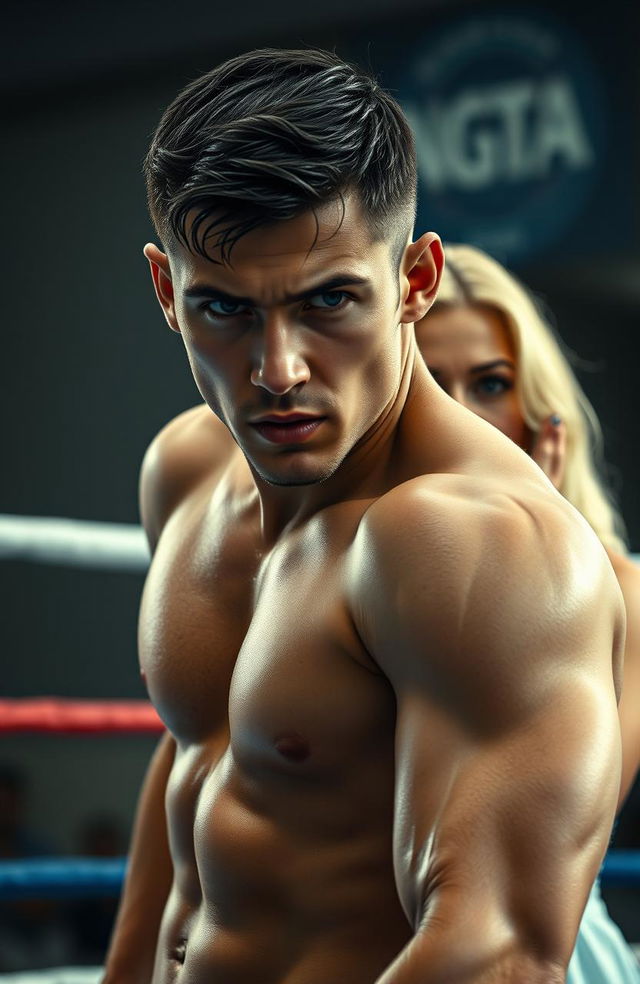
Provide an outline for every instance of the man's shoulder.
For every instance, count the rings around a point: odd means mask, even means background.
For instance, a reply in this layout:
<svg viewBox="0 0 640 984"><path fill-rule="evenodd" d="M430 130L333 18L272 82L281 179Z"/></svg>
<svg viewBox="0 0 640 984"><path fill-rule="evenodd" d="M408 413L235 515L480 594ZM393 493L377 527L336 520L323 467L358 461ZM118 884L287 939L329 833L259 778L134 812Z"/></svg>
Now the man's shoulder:
<svg viewBox="0 0 640 984"><path fill-rule="evenodd" d="M360 532L379 548L392 555L410 550L436 562L459 561L481 549L488 563L493 555L503 563L525 560L538 550L546 555L562 554L564 548L591 550L602 556L602 551L595 536L573 507L543 479L509 481L505 476L482 476L459 473L437 473L418 476L391 489L375 501L363 516Z"/></svg>
<svg viewBox="0 0 640 984"><path fill-rule="evenodd" d="M155 436L148 447L143 464L143 468L152 468L159 464L165 466L191 469L197 465L206 467L211 454L234 443L228 431L206 404L199 404L178 415L166 424ZM203 451L208 453L204 461L201 456Z"/></svg>
<svg viewBox="0 0 640 984"><path fill-rule="evenodd" d="M498 617L511 615L522 623L558 611L558 597L583 610L594 603L599 591L611 589L611 569L602 546L584 519L547 481L509 483L502 478L439 474L420 476L395 487L376 500L363 516L354 545L353 589L370 607L372 600L386 598L389 615L392 598L412 599L414 617L443 623L443 631L449 631L451 621L471 623L491 609Z"/></svg>
<svg viewBox="0 0 640 984"><path fill-rule="evenodd" d="M626 643L624 664L627 670L631 665L640 666L640 566L637 561L628 555L611 549L607 549L607 554L621 591L626 613Z"/></svg>
<svg viewBox="0 0 640 984"><path fill-rule="evenodd" d="M194 489L213 476L228 461L236 446L227 429L215 416L207 405L202 404L183 412L168 423L152 440L144 456L140 478L140 506L143 523L153 546L171 513Z"/></svg>
<svg viewBox="0 0 640 984"><path fill-rule="evenodd" d="M420 477L397 487L374 502L362 520L354 543L350 601L353 621L368 652L396 687L409 687L415 679L429 680L429 687L472 719L478 706L478 726L486 727L486 708L497 715L491 695L495 689L504 694L538 693L537 686L562 671L594 673L602 680L611 672L611 647L618 651L622 625L619 591L602 545L582 518L548 483L518 484L514 493L499 480L455 475Z"/></svg>

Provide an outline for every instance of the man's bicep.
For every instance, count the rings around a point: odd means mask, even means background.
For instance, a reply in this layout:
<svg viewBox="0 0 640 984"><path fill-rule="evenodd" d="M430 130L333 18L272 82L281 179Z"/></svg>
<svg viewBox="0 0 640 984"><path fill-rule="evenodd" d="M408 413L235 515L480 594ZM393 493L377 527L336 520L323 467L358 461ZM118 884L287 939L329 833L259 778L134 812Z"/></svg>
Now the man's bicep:
<svg viewBox="0 0 640 984"><path fill-rule="evenodd" d="M623 763L623 774L619 804L621 806L636 777L640 760L640 568L627 557L616 555L610 556L622 591L627 617L627 627L623 663L620 674L622 679L619 712L621 728Z"/></svg>
<svg viewBox="0 0 640 984"><path fill-rule="evenodd" d="M472 948L492 959L504 948L543 948L551 959L568 959L586 897L606 847L617 795L619 743L614 701L590 680L575 674L557 681L543 704L513 727L482 741L468 737L447 715L411 694L399 697L397 729L397 775L394 848L399 893L413 928L442 943L451 933L467 937Z"/></svg>

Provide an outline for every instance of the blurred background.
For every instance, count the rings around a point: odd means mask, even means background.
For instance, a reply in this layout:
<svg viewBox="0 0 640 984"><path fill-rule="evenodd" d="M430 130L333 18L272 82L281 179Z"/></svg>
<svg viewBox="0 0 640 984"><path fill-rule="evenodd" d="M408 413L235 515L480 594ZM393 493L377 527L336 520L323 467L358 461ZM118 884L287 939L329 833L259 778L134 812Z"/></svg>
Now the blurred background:
<svg viewBox="0 0 640 984"><path fill-rule="evenodd" d="M140 166L159 114L184 84L226 57L257 46L323 46L370 67L404 104L416 133L421 175L418 233L434 228L445 240L477 243L510 267L545 301L566 344L578 355L577 374L603 422L610 479L628 526L631 550L640 551L638 368L640 253L638 142L640 6L617 0L603 5L537 0L536 5L426 0L325 0L320 4L247 0L240 6L213 1L26 2L5 5L0 78L2 133L3 272L1 513L137 523L137 474L146 445L165 422L199 400L178 337L168 331L153 296L142 247L152 236ZM143 576L1 561L3 697L144 698L136 654L136 617ZM82 738L0 735L0 797L28 852L123 854L139 785L155 740L118 736ZM112 912L102 905L89 929L69 924L48 943L0 963L0 971L70 960L99 963ZM640 941L637 892L611 893L610 907L630 939ZM636 790L618 828L619 846L640 846ZM51 925L51 910L35 912L33 926Z"/></svg>

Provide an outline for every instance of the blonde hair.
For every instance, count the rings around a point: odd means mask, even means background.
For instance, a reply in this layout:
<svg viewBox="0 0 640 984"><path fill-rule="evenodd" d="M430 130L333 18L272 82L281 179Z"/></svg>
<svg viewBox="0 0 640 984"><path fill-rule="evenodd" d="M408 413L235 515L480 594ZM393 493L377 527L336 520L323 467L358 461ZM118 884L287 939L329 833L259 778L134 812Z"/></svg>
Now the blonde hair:
<svg viewBox="0 0 640 984"><path fill-rule="evenodd" d="M566 427L566 456L564 474L559 490L584 516L605 546L626 553L624 521L612 501L600 473L604 464L602 430L596 413L579 384L552 330L529 291L499 264L477 248L465 245L447 245L445 270L435 306L452 305L486 305L498 311L511 335L517 358L516 384L525 422L533 434L538 432L544 420L554 413L560 416Z"/></svg>

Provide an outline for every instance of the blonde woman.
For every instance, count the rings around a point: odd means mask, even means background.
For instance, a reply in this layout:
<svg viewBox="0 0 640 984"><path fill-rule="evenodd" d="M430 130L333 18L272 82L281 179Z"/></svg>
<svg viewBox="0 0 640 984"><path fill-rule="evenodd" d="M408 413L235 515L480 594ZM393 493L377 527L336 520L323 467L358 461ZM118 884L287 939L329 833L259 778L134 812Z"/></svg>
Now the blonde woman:
<svg viewBox="0 0 640 984"><path fill-rule="evenodd" d="M628 623L620 717L623 753L623 767L619 807L629 791L640 765L640 569L628 558L624 540L624 526L602 482L596 463L601 459L602 439L598 418L579 385L552 332L527 290L499 264L475 247L451 244L446 251L447 264L435 307L415 326L419 348L434 377L449 395L500 429L534 458L558 490L584 515L603 543L619 581L625 601ZM586 909L568 974L568 984L637 984L640 980L640 970L624 939L607 914L596 883Z"/></svg>

